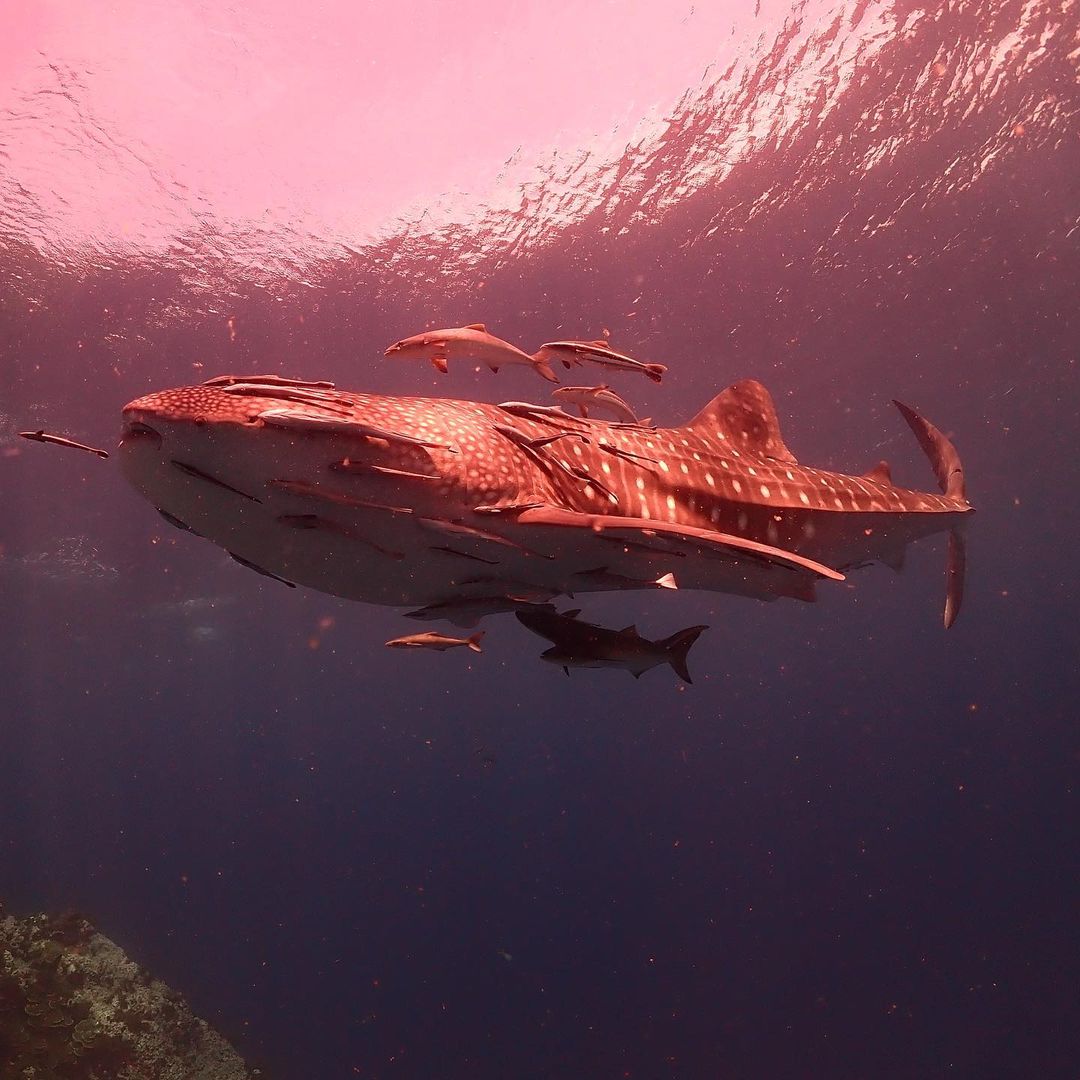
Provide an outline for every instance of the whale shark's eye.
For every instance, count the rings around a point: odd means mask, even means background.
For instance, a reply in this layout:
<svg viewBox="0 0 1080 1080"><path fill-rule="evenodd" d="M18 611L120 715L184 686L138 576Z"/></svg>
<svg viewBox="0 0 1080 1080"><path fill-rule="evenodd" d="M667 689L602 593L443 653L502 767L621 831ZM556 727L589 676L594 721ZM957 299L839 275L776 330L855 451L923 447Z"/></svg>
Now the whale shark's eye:
<svg viewBox="0 0 1080 1080"><path fill-rule="evenodd" d="M200 414L196 414L193 418L193 423L198 427L203 427L206 425L207 421L205 416Z"/></svg>

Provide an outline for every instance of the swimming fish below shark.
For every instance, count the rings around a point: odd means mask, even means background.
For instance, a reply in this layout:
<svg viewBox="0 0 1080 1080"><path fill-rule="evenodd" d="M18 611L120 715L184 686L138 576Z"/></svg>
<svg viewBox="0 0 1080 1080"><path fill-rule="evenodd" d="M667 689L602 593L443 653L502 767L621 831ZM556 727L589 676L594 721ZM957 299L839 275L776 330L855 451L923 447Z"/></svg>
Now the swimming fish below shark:
<svg viewBox="0 0 1080 1080"><path fill-rule="evenodd" d="M454 648L465 647L474 652L479 653L483 651L479 643L487 631L479 631L467 638L458 638L434 632L426 632L399 637L385 642L386 646L392 648L420 648L443 652Z"/></svg>
<svg viewBox="0 0 1080 1080"><path fill-rule="evenodd" d="M657 587L658 582L767 600L785 597L812 602L818 582L844 580L843 570L878 560L898 568L907 544L940 531L950 534L945 625L953 623L961 604L964 563L961 527L970 511L960 459L948 438L906 406L898 406L935 469L942 495L894 487L885 468L855 477L799 464L783 442L771 396L759 382L745 379L721 393L684 426L662 429L573 417L549 407L351 393L325 383L255 375L221 376L201 385L151 393L126 405L119 459L129 481L169 521L222 547L241 563L278 580L369 603L430 608L476 599L512 609L517 598Z"/></svg>
<svg viewBox="0 0 1080 1080"><path fill-rule="evenodd" d="M526 628L552 642L554 646L541 654L541 658L562 667L568 676L570 667L607 668L623 668L637 678L658 665L667 663L685 683L692 684L687 662L689 650L707 627L703 625L688 627L656 642L642 637L634 624L616 631L576 619L576 612L558 614L518 611L516 617Z"/></svg>

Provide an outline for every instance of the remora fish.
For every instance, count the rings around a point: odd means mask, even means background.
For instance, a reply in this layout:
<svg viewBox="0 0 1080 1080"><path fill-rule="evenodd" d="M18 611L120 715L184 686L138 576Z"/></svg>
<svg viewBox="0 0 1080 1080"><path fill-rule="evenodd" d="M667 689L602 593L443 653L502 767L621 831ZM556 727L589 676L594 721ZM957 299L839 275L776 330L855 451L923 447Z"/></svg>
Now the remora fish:
<svg viewBox="0 0 1080 1080"><path fill-rule="evenodd" d="M396 342L385 350L384 356L410 360L419 359L428 360L441 372L447 372L449 360L477 361L487 365L496 374L502 366L524 365L532 368L548 381L559 382L546 359L531 356L515 346L490 334L482 322L463 327L428 331Z"/></svg>
<svg viewBox="0 0 1080 1080"><path fill-rule="evenodd" d="M664 663L668 663L685 683L693 684L687 666L688 651L707 627L702 625L687 628L657 642L641 637L634 625L616 631L585 622L569 615L532 612L516 612L516 618L528 629L554 643L554 647L544 652L541 658L564 667L568 675L568 667L614 667L626 669L636 678L654 667Z"/></svg>
<svg viewBox="0 0 1080 1080"><path fill-rule="evenodd" d="M667 369L665 365L654 363L644 363L612 350L606 340L601 339L594 341L558 341L546 343L532 356L535 361L549 363L555 359L560 360L567 369L574 365L588 361L611 368L623 370L640 372L652 380L659 383Z"/></svg>
<svg viewBox="0 0 1080 1080"><path fill-rule="evenodd" d="M816 582L844 579L838 568L880 560L897 567L908 543L939 532L950 533L945 624L954 621L962 596L963 552L960 529L970 511L960 460L948 438L904 405L899 408L936 470L943 495L897 488L882 470L854 477L798 464L783 442L771 397L760 383L746 379L720 394L686 425L671 429L643 429L574 418L573 427L589 438L535 444L552 434L551 417L475 402L348 393L281 379L225 377L207 385L156 392L126 405L119 457L127 478L159 511L266 573L338 596L391 605L428 606L463 596L492 596L491 584L460 585L455 575L484 565L486 574L547 595L626 588L615 575L649 584L674 571L681 589L704 589L768 600L783 596L812 601ZM380 469L339 470L345 459ZM608 575L580 575L603 566ZM508 427L524 441L506 437Z"/></svg>
<svg viewBox="0 0 1080 1080"><path fill-rule="evenodd" d="M562 387L552 392L552 397L562 405L573 404L577 406L581 416L588 418L590 409L607 408L619 421L646 426L651 422L647 418L640 421L630 406L617 394L604 384L592 387Z"/></svg>
<svg viewBox="0 0 1080 1080"><path fill-rule="evenodd" d="M385 646L395 648L424 648L439 651L445 651L452 648L465 647L477 653L483 652L479 644L486 631L480 631L465 639L452 637L434 632L426 632L404 636L386 641Z"/></svg>
<svg viewBox="0 0 1080 1080"><path fill-rule="evenodd" d="M61 446L76 449L93 454L106 460L109 456L107 451L60 436L38 430L19 432L20 437L33 441Z"/></svg>

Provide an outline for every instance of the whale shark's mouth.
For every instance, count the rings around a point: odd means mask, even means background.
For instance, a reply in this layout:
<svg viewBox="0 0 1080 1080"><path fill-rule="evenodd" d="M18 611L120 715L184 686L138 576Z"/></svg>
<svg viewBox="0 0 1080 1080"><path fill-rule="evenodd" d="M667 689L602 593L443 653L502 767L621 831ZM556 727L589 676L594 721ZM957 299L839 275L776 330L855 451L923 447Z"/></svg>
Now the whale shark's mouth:
<svg viewBox="0 0 1080 1080"><path fill-rule="evenodd" d="M139 442L144 442L157 448L161 447L163 440L162 434L154 428L147 424L139 421L128 421L123 427L121 435L121 445L129 445Z"/></svg>

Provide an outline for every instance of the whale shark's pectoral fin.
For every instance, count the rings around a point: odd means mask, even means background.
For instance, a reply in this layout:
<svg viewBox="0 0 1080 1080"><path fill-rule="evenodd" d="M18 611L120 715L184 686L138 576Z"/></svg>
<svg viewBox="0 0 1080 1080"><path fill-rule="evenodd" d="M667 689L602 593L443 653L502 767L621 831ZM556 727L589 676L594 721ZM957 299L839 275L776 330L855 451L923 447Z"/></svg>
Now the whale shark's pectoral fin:
<svg viewBox="0 0 1080 1080"><path fill-rule="evenodd" d="M732 590L766 599L781 596L807 600L814 600L813 586L820 580L845 580L842 573L797 553L737 536L691 526L646 519L583 513L549 505L522 511L517 518L518 525L575 529L601 539L623 543L628 551L656 559L678 555L686 558L687 577L722 578Z"/></svg>
<svg viewBox="0 0 1080 1080"><path fill-rule="evenodd" d="M435 352L430 358L432 364L440 373L445 374L448 372L448 356L441 350Z"/></svg>
<svg viewBox="0 0 1080 1080"><path fill-rule="evenodd" d="M806 571L814 576L837 581L844 581L844 575L829 567L796 553L734 535L702 529L693 526L669 523L655 520L582 513L551 506L523 511L517 519L522 523L588 528L595 533L627 532L632 535L708 544L719 548Z"/></svg>

